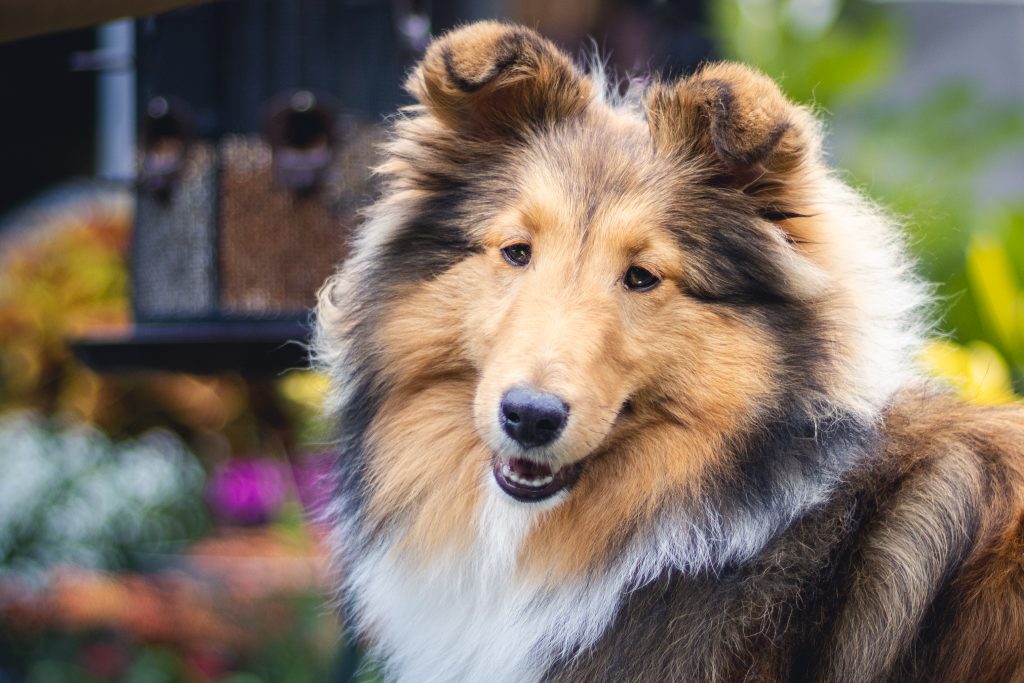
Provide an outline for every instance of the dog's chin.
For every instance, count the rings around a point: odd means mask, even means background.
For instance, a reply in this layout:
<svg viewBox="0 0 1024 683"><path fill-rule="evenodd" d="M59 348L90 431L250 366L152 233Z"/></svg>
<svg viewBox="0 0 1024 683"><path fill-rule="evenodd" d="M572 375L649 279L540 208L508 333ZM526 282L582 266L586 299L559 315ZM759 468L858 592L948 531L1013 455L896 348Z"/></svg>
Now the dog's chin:
<svg viewBox="0 0 1024 683"><path fill-rule="evenodd" d="M524 457L514 457L506 459L493 456L493 476L500 489L510 497L517 501L527 503L536 503L549 500L561 493L569 490L577 481L585 465L585 460L581 460L554 470L547 464Z"/></svg>

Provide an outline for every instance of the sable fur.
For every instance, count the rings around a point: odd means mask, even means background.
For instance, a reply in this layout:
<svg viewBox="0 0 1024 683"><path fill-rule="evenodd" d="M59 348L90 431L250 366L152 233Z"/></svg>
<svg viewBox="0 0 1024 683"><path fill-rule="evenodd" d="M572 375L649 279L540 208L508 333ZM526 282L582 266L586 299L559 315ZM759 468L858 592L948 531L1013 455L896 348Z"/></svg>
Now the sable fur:
<svg viewBox="0 0 1024 683"><path fill-rule="evenodd" d="M739 64L713 64L675 83L655 83L622 99L610 95L599 70L586 75L551 43L522 27L483 21L435 40L406 85L419 102L398 118L381 167L382 195L368 211L352 254L320 293L317 352L332 381L331 408L339 424L335 542L346 612L392 679L415 681L643 680L1024 681L1024 419L1019 409L968 408L920 379L913 365L923 288L910 276L894 225L830 174L821 157L819 127L810 111L789 103L769 79ZM501 392L521 383L554 392L572 406L560 439L534 455L558 467L583 463L576 486L540 504L515 503L493 484L491 462L516 453L495 420ZM656 273L662 284L646 293L625 291L621 275L634 264ZM520 270L503 261L499 250L512 243L530 243L534 260Z"/></svg>

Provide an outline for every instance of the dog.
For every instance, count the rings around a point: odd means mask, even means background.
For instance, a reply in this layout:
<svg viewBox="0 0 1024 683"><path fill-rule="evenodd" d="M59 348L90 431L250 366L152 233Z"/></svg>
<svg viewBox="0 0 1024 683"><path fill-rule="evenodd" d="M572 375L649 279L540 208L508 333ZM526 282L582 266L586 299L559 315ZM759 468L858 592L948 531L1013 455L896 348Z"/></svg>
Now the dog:
<svg viewBox="0 0 1024 683"><path fill-rule="evenodd" d="M822 159L820 124L807 108L790 103L770 79L743 65L715 62L676 82L653 82L622 96L597 67L586 72L549 41L521 26L486 21L458 28L433 41L405 84L417 103L398 114L379 171L381 187L347 259L319 293L315 346L318 362L332 378L328 409L338 425L339 455L331 517L341 608L390 681L1024 681L1024 413L1018 408L980 408L962 403L915 369L928 291L914 276L894 223L837 178Z"/></svg>

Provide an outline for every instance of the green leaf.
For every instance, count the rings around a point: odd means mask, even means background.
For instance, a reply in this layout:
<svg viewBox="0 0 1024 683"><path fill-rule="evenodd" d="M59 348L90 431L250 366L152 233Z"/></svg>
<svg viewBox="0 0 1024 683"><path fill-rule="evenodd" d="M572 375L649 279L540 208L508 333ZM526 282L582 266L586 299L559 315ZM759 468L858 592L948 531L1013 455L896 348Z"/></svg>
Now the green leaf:
<svg viewBox="0 0 1024 683"><path fill-rule="evenodd" d="M991 331L1003 349L1010 350L1018 349L1019 319L1021 315L1019 289L1010 259L1004 247L990 235L974 235L969 243L966 256L967 272L971 293L983 322Z"/></svg>

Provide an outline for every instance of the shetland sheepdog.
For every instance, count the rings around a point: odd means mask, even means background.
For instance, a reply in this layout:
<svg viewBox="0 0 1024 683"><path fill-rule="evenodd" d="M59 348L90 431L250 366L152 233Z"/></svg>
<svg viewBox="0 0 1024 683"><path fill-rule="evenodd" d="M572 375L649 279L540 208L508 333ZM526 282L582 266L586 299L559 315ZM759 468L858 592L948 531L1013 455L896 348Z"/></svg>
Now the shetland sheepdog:
<svg viewBox="0 0 1024 683"><path fill-rule="evenodd" d="M914 277L894 224L833 174L822 159L820 126L809 109L789 103L770 79L743 65L716 62L676 82L655 82L624 96L530 29L488 21L459 28L434 41L405 84L418 103L398 114L380 167L381 195L368 210L350 256L320 292L316 353L333 380L330 407L340 433L332 539L342 579L338 602L390 681L654 681L1024 681L1024 412L966 406L915 370L925 290Z"/></svg>

